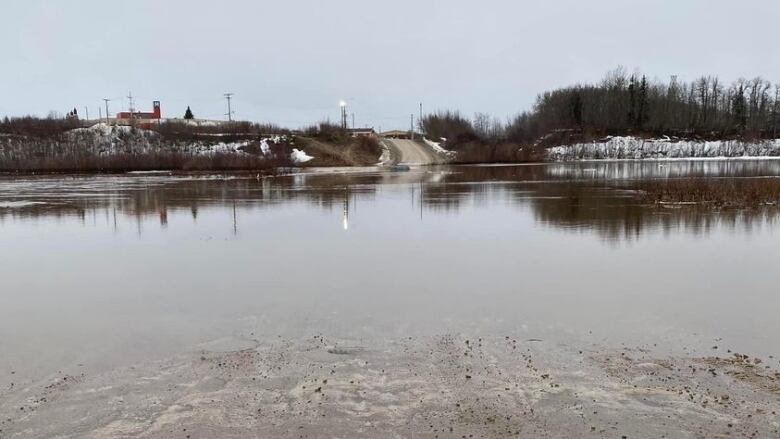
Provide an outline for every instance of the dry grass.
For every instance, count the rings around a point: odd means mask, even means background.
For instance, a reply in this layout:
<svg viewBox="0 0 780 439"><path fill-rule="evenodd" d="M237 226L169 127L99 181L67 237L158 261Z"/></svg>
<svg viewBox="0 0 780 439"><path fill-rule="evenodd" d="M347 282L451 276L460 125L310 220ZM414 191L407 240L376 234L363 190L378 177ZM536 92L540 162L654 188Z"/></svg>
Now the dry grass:
<svg viewBox="0 0 780 439"><path fill-rule="evenodd" d="M704 204L719 207L755 207L780 203L780 178L731 178L725 179L703 178L694 178L657 181L650 181L633 184L632 188L638 190L643 201L654 203L691 203Z"/></svg>
<svg viewBox="0 0 780 439"><path fill-rule="evenodd" d="M312 138L302 138L298 137L297 141L309 155L316 157L305 165L307 166L371 166L378 162L382 152L382 149L376 137L366 137L350 138L342 144L322 141Z"/></svg>
<svg viewBox="0 0 780 439"><path fill-rule="evenodd" d="M495 144L489 144L478 141L473 141L457 145L453 149L457 154L449 162L457 164L492 163L515 163L542 162L544 159L544 150L527 146L523 147L514 143L506 142Z"/></svg>
<svg viewBox="0 0 780 439"><path fill-rule="evenodd" d="M262 157L245 154L223 153L208 155L197 155L169 152L159 153L131 154L68 156L46 157L38 158L34 157L15 160L11 159L0 161L0 172L15 173L114 173L136 171L165 170L192 171L247 170L267 170L282 166L290 166L289 160L270 160Z"/></svg>

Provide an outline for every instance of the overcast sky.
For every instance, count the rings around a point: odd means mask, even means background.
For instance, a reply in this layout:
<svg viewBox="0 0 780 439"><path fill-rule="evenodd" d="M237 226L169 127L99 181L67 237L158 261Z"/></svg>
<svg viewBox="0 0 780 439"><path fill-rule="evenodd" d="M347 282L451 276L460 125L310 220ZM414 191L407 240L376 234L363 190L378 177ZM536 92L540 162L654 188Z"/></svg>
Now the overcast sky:
<svg viewBox="0 0 780 439"><path fill-rule="evenodd" d="M384 0L120 0L2 0L0 7L0 41L3 47L0 74L0 115L45 114L89 106L90 116L96 115L103 98L112 98L111 112L127 108L127 93L132 91L141 109L151 109L151 100L161 100L164 116L181 117L189 104L197 117L220 119L226 111L223 92L235 92L234 108L239 118L298 127L328 118L338 120L338 100L346 99L359 124L385 129L406 127L422 101L426 110L457 109L468 115L481 110L504 118L529 108L540 91L577 82L593 82L618 64L664 80L674 73L684 80L702 74L717 74L726 81L759 75L780 82L780 38L777 30L780 0L532 0Z"/></svg>

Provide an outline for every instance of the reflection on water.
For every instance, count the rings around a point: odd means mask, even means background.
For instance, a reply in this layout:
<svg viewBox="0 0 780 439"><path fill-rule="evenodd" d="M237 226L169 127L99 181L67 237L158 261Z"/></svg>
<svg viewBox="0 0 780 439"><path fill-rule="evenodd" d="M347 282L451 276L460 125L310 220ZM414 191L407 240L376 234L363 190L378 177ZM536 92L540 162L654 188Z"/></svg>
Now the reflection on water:
<svg viewBox="0 0 780 439"><path fill-rule="evenodd" d="M244 175L164 175L0 177L0 388L11 380L10 370L42 375L76 363L112 368L189 349L214 338L325 334L369 343L372 338L453 332L552 339L569 344L574 339L612 343L638 341L676 347L711 346L715 336L731 348L757 354L778 354L780 295L776 295L780 249L776 209L710 211L696 208L664 208L642 205L626 187L627 180L700 175L731 178L780 175L779 161L705 161L697 162L615 162L511 166L467 166L414 169L410 172L315 172L270 178Z"/></svg>
<svg viewBox="0 0 780 439"><path fill-rule="evenodd" d="M129 219L135 223L138 233L143 233L143 225L149 218L157 217L161 228L169 227L169 212L188 212L195 222L201 209L225 208L232 212L232 228L238 233L240 216L261 209L273 209L288 203L301 203L328 211L339 208L343 210L342 228L348 231L350 204L375 202L382 193L393 190L409 198L408 208L419 212L419 216L457 213L464 206L489 208L492 204L530 208L538 224L570 230L587 230L611 241L641 237L643 231L663 230L667 233L683 230L696 234L705 234L715 226L748 231L775 223L778 209L726 210L714 213L708 209L672 207L662 208L639 204L636 194L623 188L630 181L654 179L675 179L693 176L717 178L780 176L780 160L711 160L707 161L629 162L591 162L522 166L471 166L435 168L404 173L393 173L372 171L340 173L306 173L274 178L235 175L205 176L136 175L132 176L5 178L0 189L0 221L26 221L46 217L61 219L76 218L85 223L101 220L115 227Z"/></svg>

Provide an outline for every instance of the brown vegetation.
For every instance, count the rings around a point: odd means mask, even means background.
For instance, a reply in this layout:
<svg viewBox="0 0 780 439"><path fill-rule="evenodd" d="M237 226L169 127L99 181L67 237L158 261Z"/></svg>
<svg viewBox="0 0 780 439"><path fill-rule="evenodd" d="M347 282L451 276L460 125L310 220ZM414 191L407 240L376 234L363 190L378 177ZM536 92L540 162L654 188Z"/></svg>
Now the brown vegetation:
<svg viewBox="0 0 780 439"><path fill-rule="evenodd" d="M298 142L305 150L310 155L316 158L306 163L307 166L369 166L374 165L378 162L382 152L382 148L376 137L346 137L340 140L340 143L330 142L316 138L298 138Z"/></svg>
<svg viewBox="0 0 780 439"><path fill-rule="evenodd" d="M151 130L159 133L166 139L173 141L192 141L212 139L217 136L221 141L230 142L245 139L259 138L264 136L277 135L289 135L291 131L274 124L261 124L246 122L234 122L222 123L214 125L199 125L183 121L167 121L150 127Z"/></svg>
<svg viewBox="0 0 780 439"><path fill-rule="evenodd" d="M0 161L0 172L27 173L85 173L89 172L110 173L137 171L168 170L191 171L243 170L270 170L280 166L291 166L289 160L269 159L252 155L229 153L218 153L210 155L196 155L174 152L151 152L153 153L132 154L65 156L35 157L5 160Z"/></svg>
<svg viewBox="0 0 780 439"><path fill-rule="evenodd" d="M13 118L6 117L0 121L0 134L5 134L15 136L27 136L39 138L51 138L59 136L68 131L73 129L82 127L81 122L75 118L57 118L53 117L45 118L40 118L29 116Z"/></svg>
<svg viewBox="0 0 780 439"><path fill-rule="evenodd" d="M339 126L329 122L323 121L318 124L307 127L302 130L302 135L306 137L329 143L340 144L346 144L351 140L351 136L343 129Z"/></svg>
<svg viewBox="0 0 780 439"><path fill-rule="evenodd" d="M28 173L39 172L117 172L159 170L263 170L292 165L289 156L291 147L285 140L277 144L268 142L273 154L266 157L260 152L259 141L265 132L281 130L277 127L243 123L228 124L216 126L197 126L179 122L168 122L154 126L153 130L119 127L100 129L74 130L83 126L75 117L66 119L25 117L3 120L0 124L0 172ZM246 143L240 152L230 152L210 151L209 145L238 141Z"/></svg>
<svg viewBox="0 0 780 439"><path fill-rule="evenodd" d="M775 205L780 203L780 178L744 178L728 179L694 178L692 179L677 179L648 181L636 183L630 186L634 189L640 191L640 197L644 202L659 203L692 203L708 205L716 207L756 207L764 205Z"/></svg>

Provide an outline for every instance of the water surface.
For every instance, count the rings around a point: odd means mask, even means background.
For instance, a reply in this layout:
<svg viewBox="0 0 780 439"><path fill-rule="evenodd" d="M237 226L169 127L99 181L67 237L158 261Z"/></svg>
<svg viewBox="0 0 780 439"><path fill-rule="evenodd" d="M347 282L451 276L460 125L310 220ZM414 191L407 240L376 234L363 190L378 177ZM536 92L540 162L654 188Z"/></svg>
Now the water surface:
<svg viewBox="0 0 780 439"><path fill-rule="evenodd" d="M16 376L40 377L66 367L105 369L203 348L216 340L239 340L282 336L305 337L321 334L362 341L444 333L507 335L554 340L559 343L659 344L673 351L707 355L713 346L760 355L778 355L780 234L777 211L771 208L714 211L698 208L662 208L641 204L627 186L631 181L645 179L778 177L780 161L709 161L667 162L597 162L569 164L421 168L399 173L375 171L318 172L270 178L244 175L186 175L144 174L111 176L2 177L0 187L0 385Z"/></svg>

